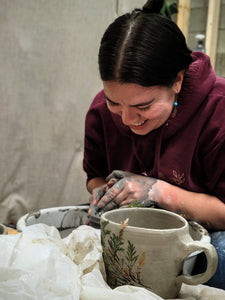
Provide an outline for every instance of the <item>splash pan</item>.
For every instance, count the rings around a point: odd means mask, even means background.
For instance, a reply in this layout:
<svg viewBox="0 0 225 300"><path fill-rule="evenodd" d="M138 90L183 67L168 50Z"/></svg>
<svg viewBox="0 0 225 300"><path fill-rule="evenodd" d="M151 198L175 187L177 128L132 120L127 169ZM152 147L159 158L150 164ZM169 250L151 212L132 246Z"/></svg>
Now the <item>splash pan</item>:
<svg viewBox="0 0 225 300"><path fill-rule="evenodd" d="M55 207L37 210L38 211L31 212L23 216L18 220L17 225L17 230L22 231L28 226L35 224L43 223L50 226L55 226L59 231L62 238L63 238L70 234L73 230L81 225L85 225L87 221L87 214L89 206L87 205L81 205L79 206L71 206Z"/></svg>

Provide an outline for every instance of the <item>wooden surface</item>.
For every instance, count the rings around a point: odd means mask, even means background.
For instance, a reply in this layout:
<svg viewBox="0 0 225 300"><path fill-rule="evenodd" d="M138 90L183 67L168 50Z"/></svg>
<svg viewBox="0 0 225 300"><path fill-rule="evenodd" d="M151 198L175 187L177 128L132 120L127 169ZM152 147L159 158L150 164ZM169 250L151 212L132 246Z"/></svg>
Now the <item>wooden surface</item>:
<svg viewBox="0 0 225 300"><path fill-rule="evenodd" d="M177 20L177 24L179 28L180 28L184 35L187 41L188 41L189 29L189 23L191 7L191 0L179 0L178 11Z"/></svg>
<svg viewBox="0 0 225 300"><path fill-rule="evenodd" d="M19 233L17 230L10 227L7 227L8 233L9 234L15 234Z"/></svg>
<svg viewBox="0 0 225 300"><path fill-rule="evenodd" d="M216 59L217 46L218 34L218 28L220 13L221 0L209 0L208 13L207 21L206 34L206 40L205 44L206 48L206 52L210 57L213 68L215 67Z"/></svg>

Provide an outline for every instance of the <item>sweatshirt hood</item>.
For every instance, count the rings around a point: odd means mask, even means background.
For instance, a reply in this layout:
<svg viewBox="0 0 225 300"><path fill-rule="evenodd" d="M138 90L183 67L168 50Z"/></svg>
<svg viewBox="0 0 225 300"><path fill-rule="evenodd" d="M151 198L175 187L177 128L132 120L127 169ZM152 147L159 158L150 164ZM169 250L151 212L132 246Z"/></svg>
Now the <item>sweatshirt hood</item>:
<svg viewBox="0 0 225 300"><path fill-rule="evenodd" d="M168 121L168 127L170 134L174 134L178 130L184 126L199 110L204 104L207 100L207 96L213 88L215 84L216 80L216 75L211 65L209 56L201 52L193 51L191 55L193 60L185 74L183 82L181 91L178 95L177 103L178 101L177 111L175 117L171 116Z"/></svg>

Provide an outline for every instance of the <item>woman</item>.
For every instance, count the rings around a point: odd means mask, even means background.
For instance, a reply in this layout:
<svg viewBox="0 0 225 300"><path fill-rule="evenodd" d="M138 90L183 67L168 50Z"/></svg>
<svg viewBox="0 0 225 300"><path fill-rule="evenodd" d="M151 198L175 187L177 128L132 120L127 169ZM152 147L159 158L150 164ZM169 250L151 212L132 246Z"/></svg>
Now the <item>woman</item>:
<svg viewBox="0 0 225 300"><path fill-rule="evenodd" d="M219 260L217 271L207 284L220 288L225 288L225 258L222 251L225 246L225 155L225 80L216 76L208 56L200 52L193 52L188 49L183 35L175 23L159 14L160 7L155 6L156 0L147 2L141 11L137 9L116 19L107 29L103 36L99 52L99 68L104 90L99 92L92 103L86 117L84 163L84 169L87 174L87 187L92 195L92 203L104 211L118 207L128 206L132 203L148 206L153 203L164 209L181 214L188 220L195 220L207 227L211 232L212 242L217 249Z"/></svg>

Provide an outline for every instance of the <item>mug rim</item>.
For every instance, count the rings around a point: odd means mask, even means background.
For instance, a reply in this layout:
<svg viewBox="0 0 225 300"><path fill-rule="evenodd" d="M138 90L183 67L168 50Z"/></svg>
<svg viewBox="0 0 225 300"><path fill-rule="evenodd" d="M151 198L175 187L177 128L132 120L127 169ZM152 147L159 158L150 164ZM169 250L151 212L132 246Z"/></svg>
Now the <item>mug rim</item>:
<svg viewBox="0 0 225 300"><path fill-rule="evenodd" d="M161 229L148 228L144 227L139 227L133 226L128 224L126 227L126 230L131 230L135 229L135 230L143 232L143 229L147 231L158 233L167 231L168 232L175 232L183 229L188 228L188 221L183 217L176 213L162 209L155 208L137 207L133 207L129 208L123 208L119 209L119 210L123 211L136 210L148 210L153 211L157 213L160 213L170 215L177 218L178 219L183 222L183 226L173 228ZM103 221L108 221L109 223L114 225L118 227L121 227L121 223L115 222L108 219L107 218L108 215L113 214L116 212L114 211L118 211L118 209L115 209L103 213L101 216L100 221L100 226Z"/></svg>

